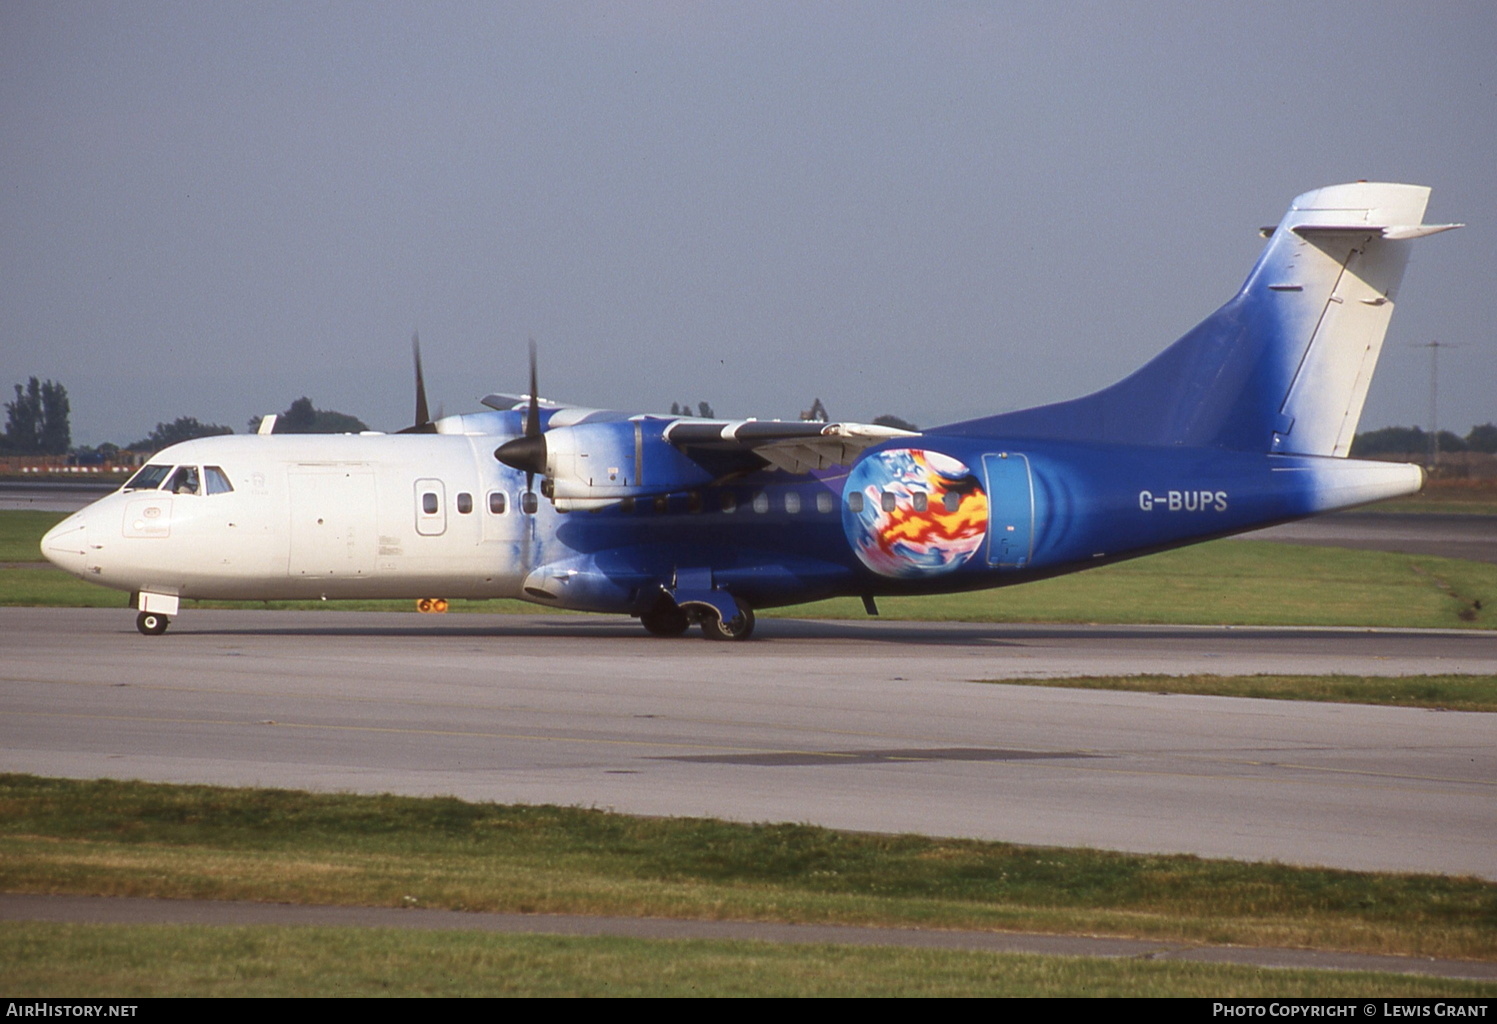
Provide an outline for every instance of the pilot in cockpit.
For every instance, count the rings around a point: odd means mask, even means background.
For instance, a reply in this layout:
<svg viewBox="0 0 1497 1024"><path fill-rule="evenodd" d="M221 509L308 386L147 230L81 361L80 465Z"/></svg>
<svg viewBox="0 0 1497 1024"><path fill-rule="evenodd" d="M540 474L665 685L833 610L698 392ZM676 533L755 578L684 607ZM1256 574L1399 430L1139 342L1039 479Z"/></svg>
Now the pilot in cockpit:
<svg viewBox="0 0 1497 1024"><path fill-rule="evenodd" d="M168 489L175 494L200 494L198 470L195 466L183 466L178 468L172 479Z"/></svg>

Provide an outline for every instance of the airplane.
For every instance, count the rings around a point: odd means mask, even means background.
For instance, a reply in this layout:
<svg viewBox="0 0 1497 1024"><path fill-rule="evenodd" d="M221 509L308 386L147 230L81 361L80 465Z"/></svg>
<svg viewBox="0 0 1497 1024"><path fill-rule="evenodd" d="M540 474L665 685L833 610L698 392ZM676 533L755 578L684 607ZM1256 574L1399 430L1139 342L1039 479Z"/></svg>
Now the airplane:
<svg viewBox="0 0 1497 1024"><path fill-rule="evenodd" d="M81 579L130 592L140 633L162 635L184 599L520 598L546 607L631 615L655 636L681 636L695 623L710 640L742 641L754 634L755 610L854 595L875 615L879 596L966 591L1024 583L1421 490L1420 467L1347 458L1413 240L1463 225L1422 223L1430 189L1406 184L1355 182L1308 191L1293 201L1240 290L1231 300L1129 377L1085 397L914 432L870 424L726 420L569 407L539 399L533 344L528 395L487 395L488 411L430 419L417 345L415 425L390 435L227 435L188 441L160 451L118 490L62 521L40 542L45 557Z"/></svg>

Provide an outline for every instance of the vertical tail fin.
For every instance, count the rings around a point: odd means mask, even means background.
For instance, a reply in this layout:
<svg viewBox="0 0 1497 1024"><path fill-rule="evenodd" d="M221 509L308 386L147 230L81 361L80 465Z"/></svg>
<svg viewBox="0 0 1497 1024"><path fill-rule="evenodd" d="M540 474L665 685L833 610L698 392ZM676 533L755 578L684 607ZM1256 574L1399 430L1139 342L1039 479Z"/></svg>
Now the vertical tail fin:
<svg viewBox="0 0 1497 1024"><path fill-rule="evenodd" d="M1460 225L1421 225L1430 189L1421 186L1363 182L1322 188L1297 197L1278 227L1267 232L1270 241L1238 295L1137 372L1112 386L1080 399L954 425L945 432L1341 456L1347 455L1388 325L1412 240Z"/></svg>

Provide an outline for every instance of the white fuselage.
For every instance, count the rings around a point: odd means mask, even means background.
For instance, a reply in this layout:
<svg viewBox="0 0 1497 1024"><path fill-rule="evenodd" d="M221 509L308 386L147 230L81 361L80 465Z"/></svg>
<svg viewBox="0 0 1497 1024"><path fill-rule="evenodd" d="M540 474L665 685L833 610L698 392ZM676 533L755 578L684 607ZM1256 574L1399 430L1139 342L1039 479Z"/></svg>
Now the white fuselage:
<svg viewBox="0 0 1497 1024"><path fill-rule="evenodd" d="M45 556L84 579L118 589L197 598L518 597L534 551L536 516L552 514L544 502L536 515L521 511L524 477L493 460L494 436L415 434L368 436L222 436L183 443L157 454L151 464L197 469L200 482L193 493L175 493L171 486L115 492L62 522L43 539ZM210 494L210 470L218 470L233 489Z"/></svg>

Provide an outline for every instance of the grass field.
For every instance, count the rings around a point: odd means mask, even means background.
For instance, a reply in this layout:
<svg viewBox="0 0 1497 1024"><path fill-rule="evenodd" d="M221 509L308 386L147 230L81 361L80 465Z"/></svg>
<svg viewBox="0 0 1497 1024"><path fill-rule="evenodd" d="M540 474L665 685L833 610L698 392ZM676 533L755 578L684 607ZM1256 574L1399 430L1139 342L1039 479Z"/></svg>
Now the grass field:
<svg viewBox="0 0 1497 1024"><path fill-rule="evenodd" d="M671 941L318 928L232 928L10 924L0 931L0 983L13 998L42 995L133 997L525 996L866 997L995 997L1394 998L1441 997L1492 998L1497 985L1385 974L1260 969L1236 966L823 945L785 945L751 942Z"/></svg>
<svg viewBox="0 0 1497 1024"><path fill-rule="evenodd" d="M1131 691L1364 704L1455 711L1497 712L1497 676L1465 675L1436 675L1392 677L1289 675L1266 675L1226 676L1207 675L1181 676L1153 675L1084 677L1057 679L992 679L994 684Z"/></svg>
<svg viewBox="0 0 1497 1024"><path fill-rule="evenodd" d="M706 819L642 819L581 809L473 804L455 800L0 777L0 889L8 891L737 920L790 921L1134 936L1184 942L1283 946L1476 959L1497 958L1497 884L1472 879L1377 874L928 838L844 833L802 825L741 825ZM559 991L638 991L616 980L632 972L664 991L786 991L1226 994L1345 991L1346 978L1172 965L1179 970L1039 958L729 944L419 935L335 929L320 943L347 963L334 967L302 929L88 928L8 924L0 932L0 980L11 993L46 984L71 994L155 983L137 976L140 962L179 961L181 990L266 983L294 993L317 977L316 964L353 990L432 991L503 991L505 985L565 984ZM420 980L441 950L474 968ZM483 978L508 963L509 979ZM1437 982L1429 991L1454 992L1453 983ZM551 970L573 981L545 982Z"/></svg>

